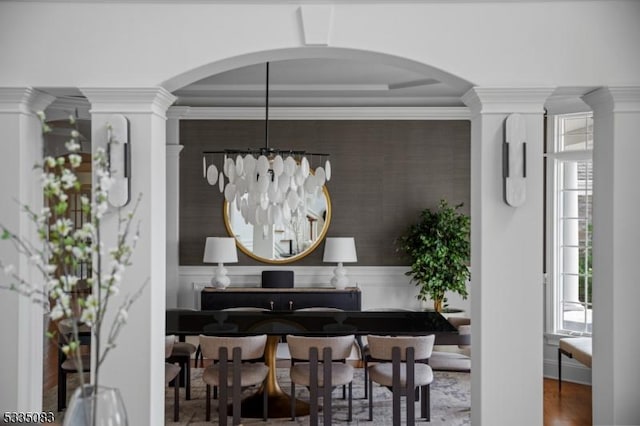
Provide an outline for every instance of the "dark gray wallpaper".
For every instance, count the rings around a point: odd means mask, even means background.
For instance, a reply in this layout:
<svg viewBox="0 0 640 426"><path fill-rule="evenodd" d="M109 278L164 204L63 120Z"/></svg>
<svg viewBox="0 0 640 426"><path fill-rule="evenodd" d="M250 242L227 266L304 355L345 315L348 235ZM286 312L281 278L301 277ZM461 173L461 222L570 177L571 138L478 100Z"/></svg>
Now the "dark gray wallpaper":
<svg viewBox="0 0 640 426"><path fill-rule="evenodd" d="M359 266L391 266L409 264L395 250L394 241L417 218L420 211L427 207L436 207L442 197L452 204L464 203L463 211L469 214L470 190L470 121L350 121L304 120L274 121L269 122L271 147L302 150L331 153L332 179L327 185L332 203L333 215L327 236L355 236ZM201 265L206 236L226 236L222 215L223 198L216 187L210 187L202 176L202 151L229 148L259 147L264 145L264 121L230 120L183 120L180 128L181 142L184 146L180 159L180 265ZM322 265L323 244L313 253L294 265ZM261 265L239 251L239 265Z"/></svg>

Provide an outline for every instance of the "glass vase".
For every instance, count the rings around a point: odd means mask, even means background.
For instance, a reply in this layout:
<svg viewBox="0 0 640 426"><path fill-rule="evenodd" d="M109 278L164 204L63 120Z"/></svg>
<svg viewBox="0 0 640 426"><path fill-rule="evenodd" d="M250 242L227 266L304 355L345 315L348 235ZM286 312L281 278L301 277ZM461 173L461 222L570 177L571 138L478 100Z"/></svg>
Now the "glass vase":
<svg viewBox="0 0 640 426"><path fill-rule="evenodd" d="M126 410L118 389L100 386L96 389L94 385L84 385L84 388L79 387L74 392L64 416L63 426L128 426L128 422Z"/></svg>

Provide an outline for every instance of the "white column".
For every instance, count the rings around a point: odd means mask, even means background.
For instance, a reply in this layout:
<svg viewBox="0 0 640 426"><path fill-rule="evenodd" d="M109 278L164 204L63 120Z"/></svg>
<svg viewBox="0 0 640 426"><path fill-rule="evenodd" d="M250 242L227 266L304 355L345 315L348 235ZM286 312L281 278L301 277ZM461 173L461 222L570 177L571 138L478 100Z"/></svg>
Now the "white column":
<svg viewBox="0 0 640 426"><path fill-rule="evenodd" d="M638 223L638 213L640 209L640 191L638 187L638 162L640 158L640 87L622 88L601 88L583 97L594 111L594 144L593 161L594 165L593 234L593 363L592 367L593 399L593 422L597 425L621 425L640 424L640 405L638 399L640 392L640 369L637 362L640 357L640 340L637 335L639 290L638 269L640 230Z"/></svg>
<svg viewBox="0 0 640 426"><path fill-rule="evenodd" d="M81 89L91 103L92 125L92 150L107 144L107 125L112 114L123 114L128 118L131 150L131 203L125 209L133 207L138 196L143 195L135 219L139 222L140 236L132 261L133 265L124 272L121 292L109 303L112 308L106 317L105 324L110 325L120 305L127 294L133 294L146 280L150 280L142 295L130 309L128 321L117 341L117 346L108 356L100 371L100 384L118 388L124 397L130 425L156 425L164 423L164 351L166 280L166 110L175 98L162 88L142 88L116 89ZM102 234L105 238L105 247L112 247L116 232L117 218L114 214L107 214L103 219ZM105 332L100 339L104 348L107 339Z"/></svg>
<svg viewBox="0 0 640 426"><path fill-rule="evenodd" d="M180 208L179 204L180 196L180 153L184 147L180 143L180 135L179 130L180 118L188 111L189 107L170 107L167 113L166 165L167 174L166 179L167 190L166 201L167 208L166 217L167 222L166 237L166 308L174 308L185 305L180 302L179 269L179 214ZM187 299L190 307L192 296ZM192 291L190 288L187 294L192 295Z"/></svg>
<svg viewBox="0 0 640 426"><path fill-rule="evenodd" d="M543 253L543 103L552 90L545 88L521 89L473 88L462 98L472 111L471 132L471 312L473 328L472 333L472 425L523 424L543 424L543 311L542 307L543 295L542 257ZM521 113L525 119L527 139L526 190L526 201L522 207L512 208L503 201L502 152L505 118L511 113Z"/></svg>
<svg viewBox="0 0 640 426"><path fill-rule="evenodd" d="M39 180L40 171L33 169L34 164L42 162L42 137L40 121L34 113L45 109L54 97L30 88L0 88L0 128L2 132L0 149L0 223L38 246L35 226L21 209L21 205L28 205L38 213L42 207L42 193ZM8 290L0 290L0 323L2 327L2 344L0 348L0 412L17 411L39 412L42 408L43 322L45 311L28 299ZM20 256L12 244L7 241L0 241L0 258L6 264L14 265L18 274L32 283L43 283L37 271L32 268L25 256ZM12 281L0 271L0 281L3 286L11 285Z"/></svg>

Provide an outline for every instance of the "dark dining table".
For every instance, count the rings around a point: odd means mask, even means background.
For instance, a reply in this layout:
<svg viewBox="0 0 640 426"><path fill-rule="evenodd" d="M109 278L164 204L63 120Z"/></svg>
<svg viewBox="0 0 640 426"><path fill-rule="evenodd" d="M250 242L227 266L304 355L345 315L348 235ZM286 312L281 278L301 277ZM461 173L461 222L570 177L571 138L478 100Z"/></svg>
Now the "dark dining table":
<svg viewBox="0 0 640 426"><path fill-rule="evenodd" d="M269 400L268 413L269 418L290 417L290 398L279 386L276 376L276 354L277 346L283 336L290 334L309 336L329 336L353 334L357 337L369 335L436 335L436 344L470 344L468 335L459 335L455 327L440 314L433 311L404 311L400 310L370 311L252 311L248 310L220 311L200 311L173 309L166 312L166 334L173 334L181 337L197 335L240 336L264 334L268 336L265 351L265 363L270 369L265 386L256 393L242 402L242 417L262 417L262 392L267 392ZM303 401L296 400L296 414L301 416L309 413L309 405Z"/></svg>

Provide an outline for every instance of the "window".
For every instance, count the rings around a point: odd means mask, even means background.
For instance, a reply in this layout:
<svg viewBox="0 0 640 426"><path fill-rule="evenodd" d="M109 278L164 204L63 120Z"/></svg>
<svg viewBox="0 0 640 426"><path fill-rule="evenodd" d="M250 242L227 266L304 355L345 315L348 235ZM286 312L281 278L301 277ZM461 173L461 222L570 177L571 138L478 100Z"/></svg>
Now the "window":
<svg viewBox="0 0 640 426"><path fill-rule="evenodd" d="M593 283L592 276L592 219L593 179L592 153L593 145L593 118L591 113L556 115L553 120L553 139L550 144L547 156L547 226L548 230L547 247L547 255L548 301L551 308L548 317L550 325L548 331L560 334L591 334L593 305L592 296Z"/></svg>

